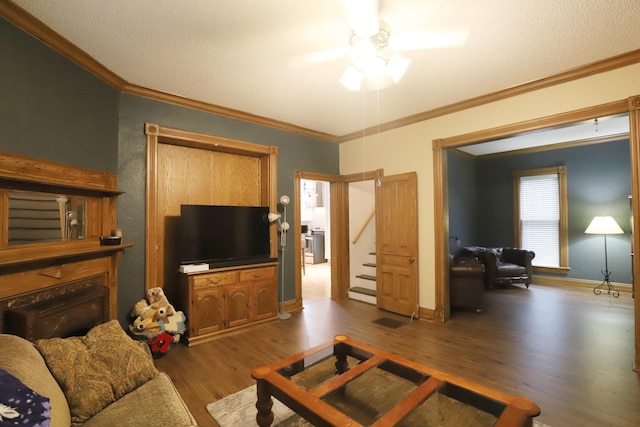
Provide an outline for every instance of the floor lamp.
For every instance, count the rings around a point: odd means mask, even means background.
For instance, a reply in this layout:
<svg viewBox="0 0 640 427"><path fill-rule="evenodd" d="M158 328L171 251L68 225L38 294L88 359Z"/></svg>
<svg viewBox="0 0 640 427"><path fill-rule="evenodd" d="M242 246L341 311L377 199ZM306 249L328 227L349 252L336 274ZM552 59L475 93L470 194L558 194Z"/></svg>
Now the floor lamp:
<svg viewBox="0 0 640 427"><path fill-rule="evenodd" d="M586 234L602 234L604 237L605 261L605 269L601 270L604 277L604 279L602 283L593 289L594 294L599 295L601 292L601 288L606 285L607 289L607 293L612 294L615 298L619 297L619 291L612 286L610 282L610 277L612 272L608 269L607 246L606 236L610 234L623 234L624 232L617 223L613 217L609 216L595 216L585 231Z"/></svg>
<svg viewBox="0 0 640 427"><path fill-rule="evenodd" d="M279 213L269 213L268 217L270 222L278 221L280 232L280 243L282 256L281 263L281 300L279 306L279 316L280 320L286 320L290 318L291 314L283 311L284 303L285 265L285 253L287 232L290 227L286 217L286 205L290 203L290 198L286 195L281 195L280 202L283 206L283 213L282 217Z"/></svg>

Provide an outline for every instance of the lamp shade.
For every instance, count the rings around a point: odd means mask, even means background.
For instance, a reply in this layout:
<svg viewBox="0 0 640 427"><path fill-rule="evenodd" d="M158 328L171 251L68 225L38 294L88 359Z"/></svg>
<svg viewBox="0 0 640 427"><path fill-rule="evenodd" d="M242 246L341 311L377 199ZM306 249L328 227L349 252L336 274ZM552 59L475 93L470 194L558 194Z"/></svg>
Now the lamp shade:
<svg viewBox="0 0 640 427"><path fill-rule="evenodd" d="M624 232L617 223L613 217L609 216L595 216L585 231L586 234L623 234Z"/></svg>
<svg viewBox="0 0 640 427"><path fill-rule="evenodd" d="M273 222L281 218L281 214L279 213L268 213L268 218L269 222Z"/></svg>

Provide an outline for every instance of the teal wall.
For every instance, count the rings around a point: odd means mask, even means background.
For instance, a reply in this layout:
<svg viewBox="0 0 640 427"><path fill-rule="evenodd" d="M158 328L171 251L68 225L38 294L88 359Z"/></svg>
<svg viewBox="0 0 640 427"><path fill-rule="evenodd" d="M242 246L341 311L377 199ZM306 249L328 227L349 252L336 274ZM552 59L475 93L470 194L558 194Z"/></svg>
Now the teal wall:
<svg viewBox="0 0 640 427"><path fill-rule="evenodd" d="M337 144L146 98L121 93L6 21L0 18L0 105L0 150L97 170L107 170L118 174L118 188L125 192L118 200L118 225L123 231L125 241L135 243L134 247L126 250L119 268L119 318L123 324L128 321L128 313L135 302L144 297L145 166L146 140L143 125L148 122L168 127L278 147L278 195L293 195L294 169L329 174L339 174L339 153ZM295 294L293 251L285 251L285 300L293 299ZM289 235L289 245L293 247L293 235ZM293 217L293 206L287 212Z"/></svg>
<svg viewBox="0 0 640 427"><path fill-rule="evenodd" d="M475 201L473 205L465 204L468 213L465 217L458 212L450 212L450 230L468 228L472 230L472 242L465 241L463 245L474 244L489 246L512 246L514 241L513 202L513 171L566 165L567 169L569 265L571 269L566 277L599 281L603 279L600 269L604 269L604 236L583 234L594 215L612 215L626 234L607 236L607 244L609 269L613 271L612 280L616 282L631 283L632 278L631 263L630 204L628 197L631 193L630 148L628 138L617 141L516 155L487 157L475 159L472 176L449 166L449 186L475 186ZM462 193L449 190L450 211L451 205L462 204L458 199ZM470 168L467 161L465 168Z"/></svg>
<svg viewBox="0 0 640 427"><path fill-rule="evenodd" d="M118 106L119 92L0 17L0 150L98 170L117 171L118 121Z"/></svg>
<svg viewBox="0 0 640 427"><path fill-rule="evenodd" d="M474 157L454 149L447 149L446 153L447 159L447 175L448 181L447 185L449 197L448 203L449 219L449 254L456 255L466 246L476 245L477 239L476 222L470 219L476 208L477 195L476 176L476 161Z"/></svg>

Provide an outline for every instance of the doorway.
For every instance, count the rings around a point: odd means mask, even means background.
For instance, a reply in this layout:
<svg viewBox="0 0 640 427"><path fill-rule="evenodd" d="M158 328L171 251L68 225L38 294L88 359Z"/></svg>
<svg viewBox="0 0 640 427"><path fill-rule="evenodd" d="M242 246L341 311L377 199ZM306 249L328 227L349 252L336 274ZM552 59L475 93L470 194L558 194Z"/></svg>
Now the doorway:
<svg viewBox="0 0 640 427"><path fill-rule="evenodd" d="M349 299L360 301L375 305L377 304L377 274L376 253L375 188L375 182L372 178L367 180L348 182L349 215Z"/></svg>
<svg viewBox="0 0 640 427"><path fill-rule="evenodd" d="M301 224L299 232L301 249L300 254L302 275L301 280L302 299L303 305L331 298L331 202L330 185L329 181L310 179L300 179L299 198L298 209L300 213L300 220Z"/></svg>
<svg viewBox="0 0 640 427"><path fill-rule="evenodd" d="M565 126L580 120L591 120L595 117L603 117L612 115L623 114L629 112L628 104L625 100L572 112L569 112L530 121L448 138L433 141L434 154L433 158L434 166L434 177L435 233L436 249L435 253L436 275L436 320L445 323L450 317L448 271L449 235L448 221L449 213L447 186L448 168L445 150L499 139L518 134L554 127ZM637 142L632 131L630 141L632 154L637 152ZM637 168L637 159L632 156L632 178ZM637 192L637 186L633 185L632 194Z"/></svg>

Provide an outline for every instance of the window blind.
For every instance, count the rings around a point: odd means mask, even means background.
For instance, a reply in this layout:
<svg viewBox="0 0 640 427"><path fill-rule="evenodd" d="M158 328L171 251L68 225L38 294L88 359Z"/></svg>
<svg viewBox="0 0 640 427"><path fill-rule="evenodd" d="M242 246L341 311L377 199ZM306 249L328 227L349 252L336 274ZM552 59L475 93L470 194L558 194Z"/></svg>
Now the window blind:
<svg viewBox="0 0 640 427"><path fill-rule="evenodd" d="M520 177L520 207L521 237L522 247L534 251L536 255L533 261L533 265L555 267L560 267L560 199L559 178L558 173L541 175L524 176Z"/></svg>

